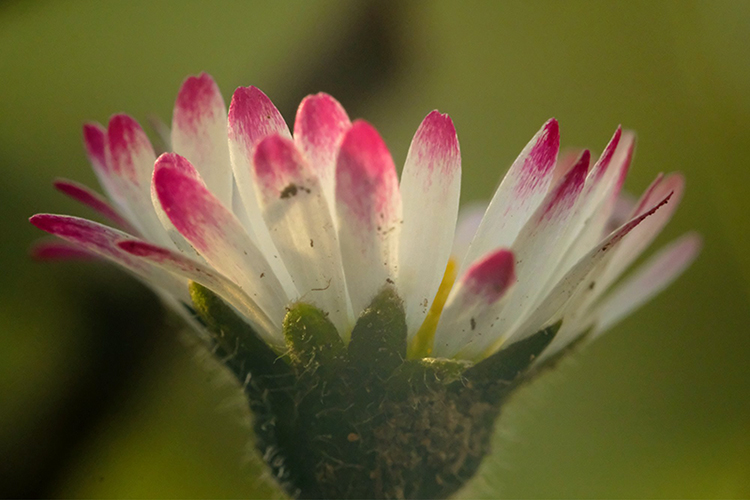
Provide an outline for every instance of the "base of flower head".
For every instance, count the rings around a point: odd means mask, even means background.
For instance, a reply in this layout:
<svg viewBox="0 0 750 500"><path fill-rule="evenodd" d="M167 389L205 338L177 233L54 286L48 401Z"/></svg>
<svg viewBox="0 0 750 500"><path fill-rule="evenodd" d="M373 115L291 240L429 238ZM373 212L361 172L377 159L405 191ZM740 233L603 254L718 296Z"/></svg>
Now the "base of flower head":
<svg viewBox="0 0 750 500"><path fill-rule="evenodd" d="M288 351L279 355L263 342L227 305L205 288L194 284L190 289L196 309L214 336L215 352L242 383L254 416L256 446L277 480L290 495L299 498L445 498L461 488L476 471L489 450L494 423L505 400L522 381L531 362L552 340L560 324L550 327L473 365L455 360L427 358L406 361L406 330L402 303L392 288L384 288L356 323L349 344L345 347L324 314L306 303L290 307L284 325Z"/></svg>

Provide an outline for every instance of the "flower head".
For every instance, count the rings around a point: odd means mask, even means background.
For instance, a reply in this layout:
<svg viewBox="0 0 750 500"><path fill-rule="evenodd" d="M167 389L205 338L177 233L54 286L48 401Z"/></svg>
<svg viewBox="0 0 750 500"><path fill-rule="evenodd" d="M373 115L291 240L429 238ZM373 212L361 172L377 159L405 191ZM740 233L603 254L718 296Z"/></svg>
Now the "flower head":
<svg viewBox="0 0 750 500"><path fill-rule="evenodd" d="M44 247L38 254L56 256L80 255L80 250L110 259L145 281L169 304L192 320L184 305L194 305L204 321L195 328L230 330L254 361L232 369L239 377L250 374L295 376L293 366L315 367L316 377L353 377L379 397L382 409L405 389L383 383L388 378L405 381L412 406L416 397L428 397L411 383L416 370L426 370L440 381L457 419L468 418L460 402L477 415L496 415L498 397L490 397L496 380L508 385L533 364L539 367L581 339L592 339L670 283L696 257L700 244L696 234L682 237L613 289L620 276L661 231L679 203L685 181L677 174L658 177L637 203L622 202L621 191L633 154L634 134L618 129L596 162L587 149L578 155L558 157L560 138L557 120L549 120L517 157L486 209L458 213L461 167L458 138L451 118L434 110L417 129L399 179L390 152L374 127L362 120L351 122L341 105L326 93L306 97L298 108L293 135L268 97L255 87L237 88L228 110L212 77L204 74L185 80L175 103L170 139L172 151L158 157L138 122L125 115L113 115L106 129L96 123L83 126L85 147L109 202L83 186L59 180L56 187L107 217L119 230L80 218L43 214L32 217L32 224L76 246L76 253L59 245ZM390 463L402 463L400 474L390 478L400 495L444 494L456 488L441 465L414 465L390 451L375 454ZM320 485L337 474L314 461L314 479L290 479L298 490L337 493ZM424 488L405 493L403 483L416 480L403 471L436 474ZM371 425L370 446L389 441L383 428ZM286 431L276 430L272 441L282 450ZM476 443L466 453L481 456L487 447ZM270 402L267 411L277 414L286 402ZM336 393L343 399L357 397L342 386ZM463 377L467 395L450 384ZM367 409L344 421L370 418ZM278 353L288 353L288 363L274 360ZM456 471L476 466L451 462ZM228 352L233 351L224 338L216 340ZM306 480L316 484L317 491L301 486ZM478 411L479 402L494 410Z"/></svg>

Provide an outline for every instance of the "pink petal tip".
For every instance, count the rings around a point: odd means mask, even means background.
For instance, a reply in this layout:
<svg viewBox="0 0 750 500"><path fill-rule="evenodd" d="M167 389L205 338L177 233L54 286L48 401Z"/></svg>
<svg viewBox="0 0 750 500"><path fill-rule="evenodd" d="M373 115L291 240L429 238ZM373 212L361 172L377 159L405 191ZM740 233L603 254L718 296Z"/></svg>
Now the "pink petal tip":
<svg viewBox="0 0 750 500"><path fill-rule="evenodd" d="M463 281L468 290L476 296L481 297L490 305L500 299L516 281L515 266L515 258L512 252L506 249L499 249L472 265L467 271Z"/></svg>

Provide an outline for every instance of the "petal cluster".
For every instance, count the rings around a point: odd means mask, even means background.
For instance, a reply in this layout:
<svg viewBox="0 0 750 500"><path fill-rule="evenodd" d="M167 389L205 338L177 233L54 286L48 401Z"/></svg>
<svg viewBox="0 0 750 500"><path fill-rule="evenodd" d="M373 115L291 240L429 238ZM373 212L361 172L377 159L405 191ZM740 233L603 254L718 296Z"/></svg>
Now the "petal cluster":
<svg viewBox="0 0 750 500"><path fill-rule="evenodd" d="M392 287L404 303L410 357L450 357L479 360L562 319L562 328L543 356L554 354L587 330L598 335L671 282L696 257L701 240L691 233L673 243L615 288L611 287L660 232L679 203L684 184L680 175L659 176L637 203L625 204L620 192L633 155L634 134L618 129L593 166L590 151L559 158L559 124L553 119L544 124L514 162L488 206L459 213L461 162L458 138L451 118L434 110L424 119L413 138L400 178L388 148L374 127L362 120L351 122L341 104L325 93L306 97L299 106L292 134L271 100L255 87L237 88L227 109L217 85L207 73L185 80L176 99L169 141L173 150L158 157L140 124L126 115L114 115L106 128L95 123L83 126L86 151L109 201L83 186L63 179L55 187L98 212L119 229L75 217L45 214L33 216L32 224L67 241L37 247L37 256L57 258L97 255L113 260L146 282L180 311L189 303L188 286L192 280L212 290L230 304L274 347L283 347L282 323L290 303L310 303L325 313L346 341L357 319L382 289Z"/></svg>

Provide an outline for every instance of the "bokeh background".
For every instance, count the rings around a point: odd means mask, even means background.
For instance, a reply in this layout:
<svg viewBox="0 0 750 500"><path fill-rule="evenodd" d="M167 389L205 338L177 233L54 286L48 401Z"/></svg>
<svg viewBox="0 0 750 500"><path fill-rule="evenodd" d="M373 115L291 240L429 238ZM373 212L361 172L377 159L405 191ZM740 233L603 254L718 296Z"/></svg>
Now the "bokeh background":
<svg viewBox="0 0 750 500"><path fill-rule="evenodd" d="M0 2L0 429L0 496L136 498L275 497L249 447L247 420L238 390L190 343L144 287L111 266L95 263L32 263L27 254L30 243L42 235L25 221L35 211L92 215L52 190L50 182L58 175L96 185L81 147L80 126L86 120L106 121L111 113L126 111L144 123L151 114L169 123L174 97L184 76L206 70L215 77L228 101L235 86L254 84L264 90L290 120L301 97L322 90L337 96L353 117L364 117L380 129L398 163L402 163L412 135L424 115L436 107L452 115L460 136L464 168L463 201L486 199L519 151L545 120L554 115L561 123L564 146L602 148L619 122L639 133L637 156L626 187L640 193L659 171L683 170L689 182L684 204L657 243L662 244L692 228L703 234L706 246L699 260L673 287L558 370L520 392L507 408L494 441L494 454L460 496L467 498L635 498L750 497L750 320L748 300L750 269L750 1L469 1L439 2L369 1L201 2L180 0L84 1L29 1Z"/></svg>

